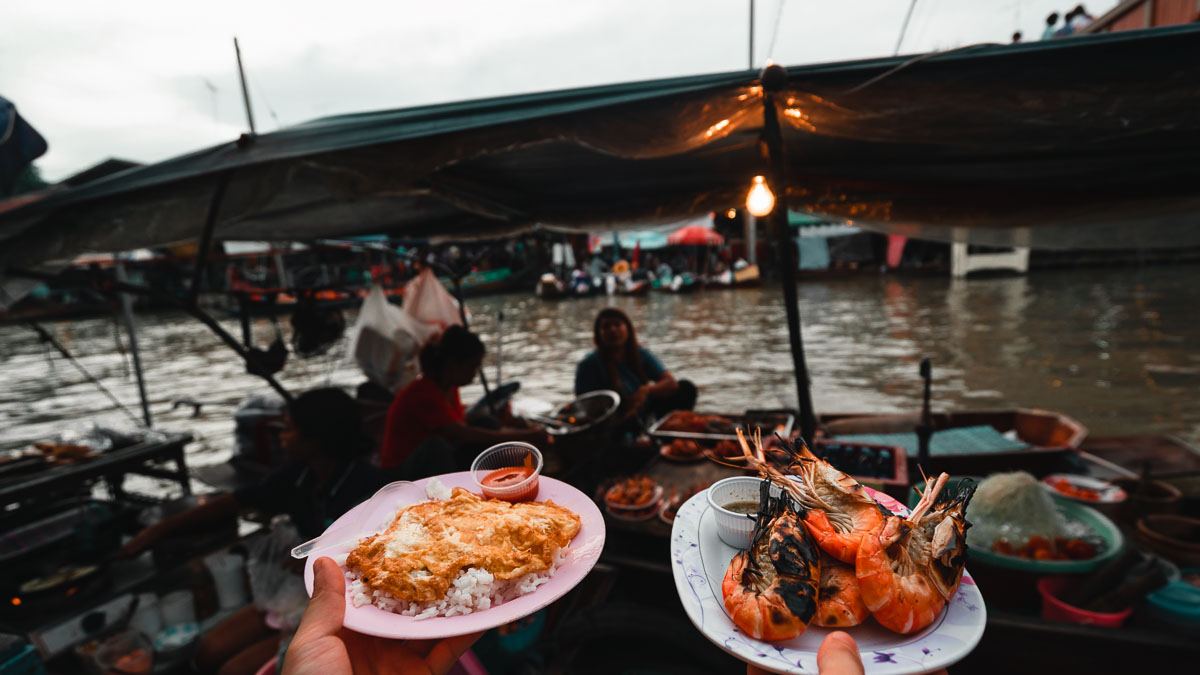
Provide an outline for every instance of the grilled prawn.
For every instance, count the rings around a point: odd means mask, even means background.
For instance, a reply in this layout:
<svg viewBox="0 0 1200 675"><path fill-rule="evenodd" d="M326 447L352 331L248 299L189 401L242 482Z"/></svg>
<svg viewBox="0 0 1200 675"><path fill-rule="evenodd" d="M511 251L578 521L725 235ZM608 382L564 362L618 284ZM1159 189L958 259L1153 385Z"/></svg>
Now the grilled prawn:
<svg viewBox="0 0 1200 675"><path fill-rule="evenodd" d="M935 480L928 480L921 499L907 519L891 515L878 533L865 536L857 553L855 570L863 600L880 625L900 633L912 633L930 625L957 590L964 569L966 553L965 533L969 525L965 518L966 507L975 489L975 484L962 485L953 495L942 495L948 476L943 473Z"/></svg>
<svg viewBox="0 0 1200 675"><path fill-rule="evenodd" d="M784 441L783 448L794 458L787 470L792 471L800 478L800 486L787 478L784 473L764 460L760 434L755 434L753 451L739 430L738 435L748 461L764 475L788 491L805 510L804 523L821 548L836 559L854 565L859 545L864 535L877 531L891 513L875 501L856 480L814 455L802 441L793 446Z"/></svg>
<svg viewBox="0 0 1200 675"><path fill-rule="evenodd" d="M855 626L865 621L870 614L863 601L853 566L839 561L823 552L821 556L821 580L819 588L817 613L815 621L819 627L844 628Z"/></svg>
<svg viewBox="0 0 1200 675"><path fill-rule="evenodd" d="M787 495L771 496L770 482L763 481L760 495L760 509L749 549L738 553L731 561L722 584L722 593L725 607L735 624L753 638L769 641L779 641L793 638L804 632L816 613L819 581L821 577L819 550L805 528Z"/></svg>

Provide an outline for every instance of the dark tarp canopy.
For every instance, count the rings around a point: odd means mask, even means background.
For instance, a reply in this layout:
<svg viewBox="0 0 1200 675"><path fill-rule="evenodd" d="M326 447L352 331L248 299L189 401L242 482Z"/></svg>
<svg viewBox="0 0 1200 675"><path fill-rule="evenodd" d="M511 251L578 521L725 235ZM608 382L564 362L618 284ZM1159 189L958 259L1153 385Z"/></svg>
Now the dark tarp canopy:
<svg viewBox="0 0 1200 675"><path fill-rule="evenodd" d="M373 233L444 237L501 236L535 227L578 230L669 220L741 204L752 175L768 172L759 142L763 118L758 72L740 72L561 91L327 118L109 176L0 213L0 269L68 259L79 253L149 247L198 238L220 183L228 182L215 219L214 239L302 240ZM1102 248L1199 244L1200 168L1200 26L1191 25L1014 45L973 47L937 54L788 68L788 83L777 101L788 155L788 207L850 220L863 227L918 237L1051 247Z"/></svg>

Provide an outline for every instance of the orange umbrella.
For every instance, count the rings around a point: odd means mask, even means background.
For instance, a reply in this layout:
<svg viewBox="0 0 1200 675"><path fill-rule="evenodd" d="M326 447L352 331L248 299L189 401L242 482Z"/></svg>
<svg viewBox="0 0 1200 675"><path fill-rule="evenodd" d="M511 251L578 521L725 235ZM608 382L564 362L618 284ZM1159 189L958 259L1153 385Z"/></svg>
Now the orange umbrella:
<svg viewBox="0 0 1200 675"><path fill-rule="evenodd" d="M669 235L667 240L669 245L720 245L724 243L723 237L712 229L698 225L690 225L681 228Z"/></svg>

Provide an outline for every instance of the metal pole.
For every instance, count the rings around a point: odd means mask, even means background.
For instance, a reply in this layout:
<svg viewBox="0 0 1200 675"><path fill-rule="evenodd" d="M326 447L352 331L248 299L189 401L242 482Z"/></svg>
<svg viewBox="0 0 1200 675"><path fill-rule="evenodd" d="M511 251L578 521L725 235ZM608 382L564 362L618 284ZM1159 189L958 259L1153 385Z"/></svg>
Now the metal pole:
<svg viewBox="0 0 1200 675"><path fill-rule="evenodd" d="M755 16L755 0L750 0L749 5L749 46L748 69L754 69L754 36L755 28L754 24Z"/></svg>
<svg viewBox="0 0 1200 675"><path fill-rule="evenodd" d="M930 462L930 445L931 437L934 431L932 420L930 403L931 395L931 381L932 377L931 362L929 358L923 358L920 363L919 373L923 380L924 389L923 394L923 403L919 423L915 429L918 439L918 465L927 471L931 471Z"/></svg>
<svg viewBox="0 0 1200 675"><path fill-rule="evenodd" d="M906 14L894 51L894 56L899 54L902 42L906 33L907 28L917 1L918 0L912 0Z"/></svg>
<svg viewBox="0 0 1200 675"><path fill-rule="evenodd" d="M787 81L787 71L779 65L771 65L764 69L761 78L763 87L764 113L763 137L770 162L768 181L776 196L776 205L769 217L775 236L778 262L783 289L789 336L798 396L801 434L805 442L811 445L816 429L816 420L812 402L801 330L801 320L798 303L796 271L799 263L798 248L789 233L787 198L787 175L783 141L775 103L775 94L782 90Z"/></svg>
<svg viewBox="0 0 1200 675"><path fill-rule="evenodd" d="M496 375L496 382L498 387L503 384L502 373L502 366L503 358L502 354L503 338L503 312L499 311L497 321L497 352Z"/></svg>
<svg viewBox="0 0 1200 675"><path fill-rule="evenodd" d="M218 176L217 183L211 200L201 236L196 258L192 281L187 304L192 307L196 306L209 250L211 246L214 231L217 218L230 177L230 171L225 171Z"/></svg>
<svg viewBox="0 0 1200 675"><path fill-rule="evenodd" d="M452 270L452 274L454 283L454 294L459 304L461 322L464 328L469 328L461 286L461 277L457 272ZM480 366L479 373L480 380L485 392L485 397L490 397L491 392L484 369ZM491 410L491 405L489 404L487 409Z"/></svg>
<svg viewBox="0 0 1200 675"><path fill-rule="evenodd" d="M285 265L283 255L281 251L277 249L274 253L274 260L276 267L276 271L279 282L279 287L284 290L291 289L289 276ZM276 243L271 243L273 248Z"/></svg>
<svg viewBox="0 0 1200 675"><path fill-rule="evenodd" d="M747 262L753 264L757 264L756 251L756 236L757 218L748 211L744 211L744 236L747 248Z"/></svg>
<svg viewBox="0 0 1200 675"><path fill-rule="evenodd" d="M122 317L129 340L132 358L140 399L145 426L152 429L152 418L146 390L145 381L140 355L136 328L132 310L133 298L127 293L120 293L120 299L122 310ZM116 279L120 282L125 283L126 279L123 261L117 256L115 265Z"/></svg>
<svg viewBox="0 0 1200 675"><path fill-rule="evenodd" d="M239 75L246 113L251 134L255 136L256 132L255 125L244 71L241 56L240 49L237 38L234 36L234 41L235 51Z"/></svg>

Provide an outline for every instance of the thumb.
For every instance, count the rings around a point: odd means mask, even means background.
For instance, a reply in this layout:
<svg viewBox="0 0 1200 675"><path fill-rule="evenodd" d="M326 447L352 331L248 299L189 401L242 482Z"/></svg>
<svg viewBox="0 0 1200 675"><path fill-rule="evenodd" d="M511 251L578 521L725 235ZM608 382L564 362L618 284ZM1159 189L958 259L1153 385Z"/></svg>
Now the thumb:
<svg viewBox="0 0 1200 675"><path fill-rule="evenodd" d="M818 651L817 658L818 670L821 675L863 675L864 669L857 644L849 634L840 631L836 631L829 634L822 642Z"/></svg>
<svg viewBox="0 0 1200 675"><path fill-rule="evenodd" d="M339 566L331 558L323 557L314 562L313 595L298 627L294 639L301 645L322 637L334 635L342 628L345 610L345 578Z"/></svg>

